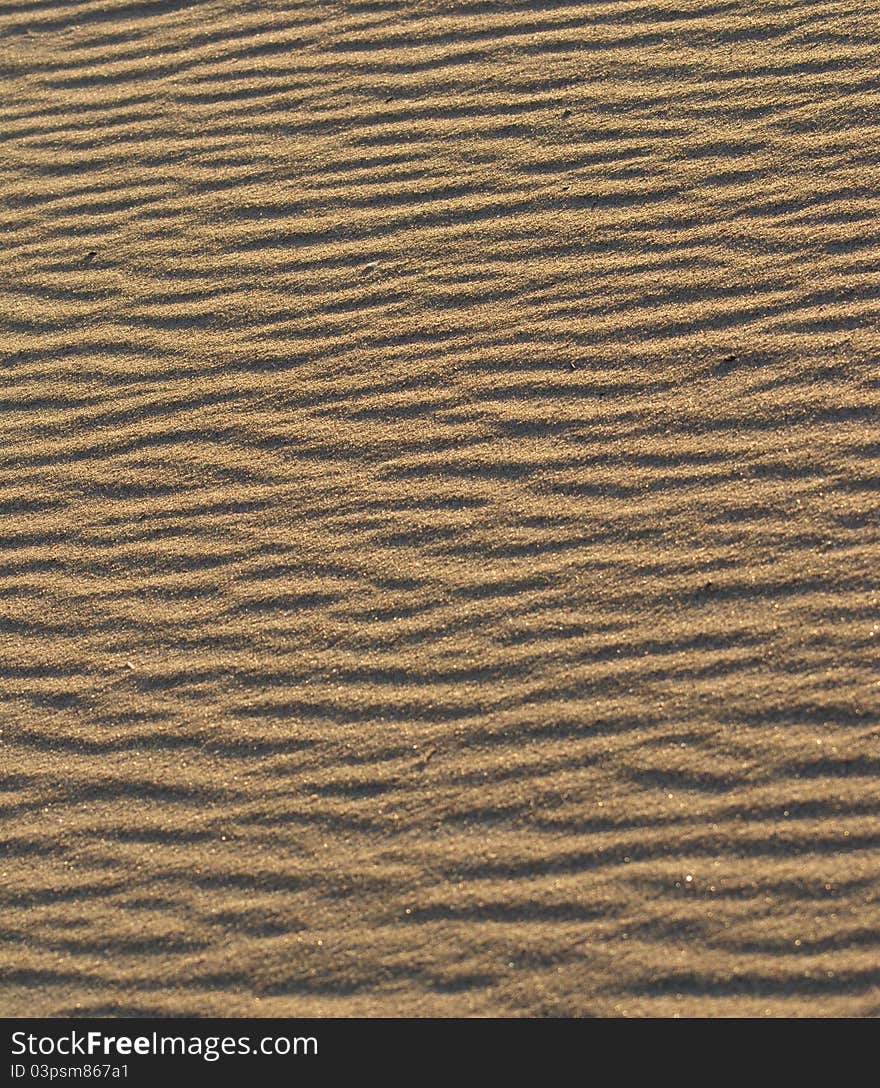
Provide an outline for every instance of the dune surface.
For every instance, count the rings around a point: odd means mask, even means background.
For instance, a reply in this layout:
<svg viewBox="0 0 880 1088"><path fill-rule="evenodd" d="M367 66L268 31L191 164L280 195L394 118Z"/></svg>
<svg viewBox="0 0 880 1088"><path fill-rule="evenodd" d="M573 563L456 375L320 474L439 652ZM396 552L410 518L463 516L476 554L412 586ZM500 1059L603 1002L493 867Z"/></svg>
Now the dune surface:
<svg viewBox="0 0 880 1088"><path fill-rule="evenodd" d="M186 2L182 0L1 0L0 5L0 840L0 1014L21 1015L444 1016L872 1016L880 1009L880 538L880 112L880 12L853 0Z"/></svg>

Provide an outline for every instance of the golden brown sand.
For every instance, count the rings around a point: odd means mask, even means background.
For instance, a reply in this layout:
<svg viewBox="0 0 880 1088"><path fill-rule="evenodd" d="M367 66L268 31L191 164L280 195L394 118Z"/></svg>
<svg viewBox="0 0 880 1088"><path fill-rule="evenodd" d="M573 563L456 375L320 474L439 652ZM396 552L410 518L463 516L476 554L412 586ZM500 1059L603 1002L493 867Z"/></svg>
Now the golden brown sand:
<svg viewBox="0 0 880 1088"><path fill-rule="evenodd" d="M0 666L3 773L0 1014L455 1015L869 1015L880 1009L880 711L878 537L880 367L880 13L857 0L333 2L6 0L0 5L0 377Z"/></svg>

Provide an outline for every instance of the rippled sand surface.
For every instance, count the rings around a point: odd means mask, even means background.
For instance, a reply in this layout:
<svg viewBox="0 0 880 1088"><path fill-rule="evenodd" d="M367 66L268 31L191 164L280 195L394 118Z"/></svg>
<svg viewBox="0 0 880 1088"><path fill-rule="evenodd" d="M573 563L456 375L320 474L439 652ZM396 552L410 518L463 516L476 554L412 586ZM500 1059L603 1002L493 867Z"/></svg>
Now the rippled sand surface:
<svg viewBox="0 0 880 1088"><path fill-rule="evenodd" d="M3 0L0 4L0 930L0 1012L7 1015L873 1015L880 1006L880 587L880 229L880 14L856 0L523 2Z"/></svg>

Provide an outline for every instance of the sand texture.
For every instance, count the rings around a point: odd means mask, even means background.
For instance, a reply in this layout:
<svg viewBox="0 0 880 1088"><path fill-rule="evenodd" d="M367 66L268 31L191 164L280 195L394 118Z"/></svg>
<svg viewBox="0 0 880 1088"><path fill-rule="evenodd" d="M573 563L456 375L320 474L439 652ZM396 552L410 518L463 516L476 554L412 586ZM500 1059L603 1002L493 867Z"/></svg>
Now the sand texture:
<svg viewBox="0 0 880 1088"><path fill-rule="evenodd" d="M874 1015L880 1008L880 521L880 10L859 0L306 1L4 0L0 4L0 810L0 1012L7 1015L558 1016Z"/></svg>

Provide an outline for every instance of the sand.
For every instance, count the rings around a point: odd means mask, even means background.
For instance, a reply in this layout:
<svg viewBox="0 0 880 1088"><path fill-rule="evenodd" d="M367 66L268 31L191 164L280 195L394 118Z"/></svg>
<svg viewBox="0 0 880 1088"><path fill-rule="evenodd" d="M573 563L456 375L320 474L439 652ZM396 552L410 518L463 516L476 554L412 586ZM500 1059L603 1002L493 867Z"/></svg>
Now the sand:
<svg viewBox="0 0 880 1088"><path fill-rule="evenodd" d="M3 1015L462 1016L868 1016L880 1010L880 586L880 325L880 14L855 0L523 2L5 0L0 7L0 649L2 808L0 1011Z"/></svg>

